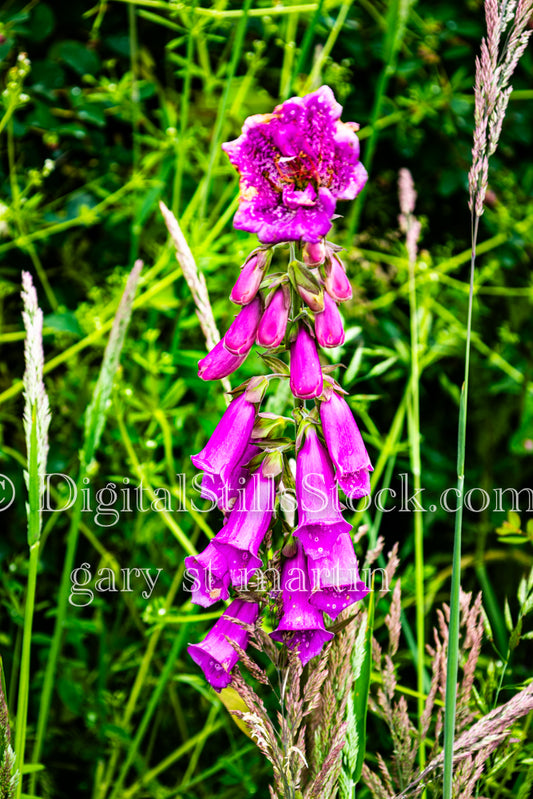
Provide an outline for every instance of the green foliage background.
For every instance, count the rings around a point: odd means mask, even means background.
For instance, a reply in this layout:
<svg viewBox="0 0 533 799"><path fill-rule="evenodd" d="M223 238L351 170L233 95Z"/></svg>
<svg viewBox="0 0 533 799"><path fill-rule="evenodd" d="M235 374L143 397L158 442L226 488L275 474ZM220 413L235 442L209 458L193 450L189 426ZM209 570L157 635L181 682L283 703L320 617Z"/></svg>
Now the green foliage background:
<svg viewBox="0 0 533 799"><path fill-rule="evenodd" d="M157 207L161 199L175 212L207 282L219 330L225 331L235 311L226 297L256 237L232 229L238 181L219 144L237 136L247 115L267 112L288 96L329 84L344 107L343 119L359 121L363 161L371 172L367 191L336 222L330 238L342 245L355 299L343 307L348 341L334 359L348 368L339 372L375 464L383 457L375 488L389 486L398 492L411 469L409 439L403 411L410 372L410 331L407 259L398 226L397 173L402 166L411 169L418 193L416 213L424 223L416 276L420 326L422 477L424 513L427 639L435 622L434 605L448 597L454 515L438 506L441 493L454 484L459 386L463 369L470 229L466 187L472 138L474 57L485 29L480 1L268 3L132 1L89 4L68 2L6 2L0 12L1 91L4 106L0 159L0 471L14 483L17 501L0 515L0 639L11 707L15 699L27 565L21 383L23 369L20 276L22 269L32 272L45 315L46 384L52 409L48 471L77 476L85 408L89 405L112 318L133 260L141 256L145 266L104 435L90 478L91 510L84 513L75 563L117 570L136 567L163 570L149 601L136 583L132 592L98 592L87 607L70 607L43 753L39 796L122 797L263 797L268 768L255 748L239 731L186 654L186 643L201 638L215 617L189 605L181 583L184 536L199 550L221 522L214 513L135 511L96 517L94 492L112 482L132 499L134 486L170 489L179 509L182 473L192 500L190 453L199 451L225 408L221 387L199 381L195 363L206 351L192 301ZM499 151L493 161L486 211L482 219L476 289L466 483L490 493L489 508L465 513L464 587L475 592L481 588L498 652L487 646L487 664L508 652L508 632L503 609L507 596L514 613L517 580L532 566L531 536L525 526L532 501L522 493L522 516L495 511L494 488L531 488L533 440L531 271L533 203L531 52L526 53L518 69ZM31 748L53 625L70 514L46 512L34 631L28 752ZM414 625L413 512L352 513L352 518L369 525L369 543L384 534L387 548L399 541L406 628ZM528 677L528 642L511 661L506 678L513 685ZM369 720L368 758L387 744L380 727ZM233 379L234 385L263 368L253 353ZM404 641L405 687L415 685L413 655ZM32 66L24 80L13 71L19 53L26 52ZM375 608L378 631L389 606L385 595ZM132 760L121 784L115 777L129 752ZM65 481L56 481L58 504L67 498ZM157 691L153 713L143 717ZM144 717L145 734L134 743Z"/></svg>

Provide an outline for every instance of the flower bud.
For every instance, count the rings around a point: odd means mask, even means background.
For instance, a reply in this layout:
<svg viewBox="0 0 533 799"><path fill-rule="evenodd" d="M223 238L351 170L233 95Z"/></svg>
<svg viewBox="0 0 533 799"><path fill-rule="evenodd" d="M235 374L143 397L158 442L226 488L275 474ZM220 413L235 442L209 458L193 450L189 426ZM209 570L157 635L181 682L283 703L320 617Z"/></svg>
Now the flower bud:
<svg viewBox="0 0 533 799"><path fill-rule="evenodd" d="M247 305L254 299L261 283L268 264L268 259L265 250L259 250L251 255L242 267L241 272L230 294L230 299L235 303L239 305Z"/></svg>
<svg viewBox="0 0 533 799"><path fill-rule="evenodd" d="M229 352L235 355L242 355L248 353L254 343L263 308L263 301L260 293L247 305L242 308L226 333L224 337L224 345Z"/></svg>
<svg viewBox="0 0 533 799"><path fill-rule="evenodd" d="M324 262L326 254L326 249L324 240L320 240L319 242L313 243L307 242L304 247L303 252L303 259L306 264L313 265L320 264Z"/></svg>
<svg viewBox="0 0 533 799"><path fill-rule="evenodd" d="M345 337L342 320L336 303L326 291L324 294L324 311L315 314L315 333L318 344L323 347L329 348L339 346L344 343Z"/></svg>
<svg viewBox="0 0 533 799"><path fill-rule="evenodd" d="M287 284L283 284L276 289L270 297L266 308L259 324L257 335L257 344L264 347L270 348L274 348L280 345L284 339L290 308L290 291Z"/></svg>
<svg viewBox="0 0 533 799"><path fill-rule="evenodd" d="M333 253L326 262L326 272L325 283L326 289L332 298L338 302L342 302L351 298L352 294L351 286L342 263Z"/></svg>
<svg viewBox="0 0 533 799"><path fill-rule="evenodd" d="M320 362L315 343L306 325L301 323L296 338L291 346L290 361L290 387L294 396L304 399L317 397L322 393L323 385L323 377Z"/></svg>
<svg viewBox="0 0 533 799"><path fill-rule="evenodd" d="M357 425L352 413L346 401L333 391L329 400L320 403L320 414L323 432L331 459L336 467L336 479L345 494L353 499L358 499L370 493L369 471L373 468Z"/></svg>
<svg viewBox="0 0 533 799"><path fill-rule="evenodd" d="M212 380L221 379L229 375L233 372L243 363L249 353L247 352L241 355L234 355L227 350L224 344L224 340L220 340L215 346L205 357L198 362L198 376L204 380Z"/></svg>

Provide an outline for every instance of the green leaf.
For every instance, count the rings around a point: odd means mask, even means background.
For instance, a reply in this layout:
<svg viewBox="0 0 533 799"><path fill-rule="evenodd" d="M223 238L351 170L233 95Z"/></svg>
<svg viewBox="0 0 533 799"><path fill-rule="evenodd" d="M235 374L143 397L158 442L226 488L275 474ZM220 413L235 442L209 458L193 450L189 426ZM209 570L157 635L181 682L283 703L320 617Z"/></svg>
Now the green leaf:
<svg viewBox="0 0 533 799"><path fill-rule="evenodd" d="M357 752L354 771L352 777L353 781L357 784L360 780L366 747L366 726L372 662L372 645L375 604L374 579L373 577L369 599L366 627L362 627L357 637L354 649L353 666L355 673L355 686L353 696L353 708L355 719L355 727L357 738Z"/></svg>

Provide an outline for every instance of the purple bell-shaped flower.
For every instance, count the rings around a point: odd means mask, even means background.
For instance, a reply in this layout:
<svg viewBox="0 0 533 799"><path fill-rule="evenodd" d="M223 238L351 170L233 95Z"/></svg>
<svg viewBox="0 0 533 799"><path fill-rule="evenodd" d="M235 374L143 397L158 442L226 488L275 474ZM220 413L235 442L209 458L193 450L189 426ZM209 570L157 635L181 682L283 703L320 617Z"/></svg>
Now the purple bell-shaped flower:
<svg viewBox="0 0 533 799"><path fill-rule="evenodd" d="M333 299L339 302L346 301L352 297L352 289L343 265L339 258L335 254L331 253L327 259L325 266L325 284L326 290Z"/></svg>
<svg viewBox="0 0 533 799"><path fill-rule="evenodd" d="M328 348L339 346L344 343L345 336L342 319L336 302L330 296L327 292L324 292L324 310L315 314L315 333L318 344L323 347Z"/></svg>
<svg viewBox="0 0 533 799"><path fill-rule="evenodd" d="M191 601L195 604L207 607L220 600L226 600L230 597L228 591L230 580L230 576L227 566L226 560L210 542L202 553L196 556L189 556L185 558L185 564L187 571L187 576L193 581L191 587Z"/></svg>
<svg viewBox="0 0 533 799"><path fill-rule="evenodd" d="M273 517L275 502L274 479L263 474L263 466L251 475L242 493L230 513L226 524L211 542L226 560L227 567L230 573L232 586L245 588L249 579L262 564L258 554L259 549Z"/></svg>
<svg viewBox="0 0 533 799"><path fill-rule="evenodd" d="M265 271L268 265L268 258L265 250L259 250L251 254L243 266L239 276L231 291L230 298L235 304L242 305L247 305L253 300L257 293L264 276Z"/></svg>
<svg viewBox="0 0 533 799"><path fill-rule="evenodd" d="M276 289L270 297L269 301L261 319L258 329L257 336L257 343L261 346L269 348L274 348L279 346L282 342L284 338L290 309L290 291L287 284L283 284Z"/></svg>
<svg viewBox="0 0 533 799"><path fill-rule="evenodd" d="M323 557L331 550L339 535L351 531L351 525L343 518L340 508L333 466L325 448L319 439L316 427L309 424L305 432L305 441L297 452L296 467L296 494L299 524L295 531L295 536L299 538L307 556L314 559Z"/></svg>
<svg viewBox="0 0 533 799"><path fill-rule="evenodd" d="M221 339L215 346L205 357L198 362L198 376L204 380L214 380L221 379L230 375L242 364L248 355L248 351L240 355L235 355L227 350L224 343L224 339Z"/></svg>
<svg viewBox="0 0 533 799"><path fill-rule="evenodd" d="M246 648L249 636L247 632L238 622L254 624L257 618L259 610L257 603L249 603L239 599L235 599L207 634L202 643L189 645L187 650L192 659L198 664L203 671L207 680L215 690L219 691L228 686L231 681L231 672L240 656L227 639L231 639L242 649Z"/></svg>
<svg viewBox="0 0 533 799"><path fill-rule="evenodd" d="M336 479L345 494L354 500L370 494L370 485L369 472L373 469L362 438L352 413L346 401L340 396L332 391L329 399L320 403L320 414L323 432L330 456L336 468Z"/></svg>
<svg viewBox="0 0 533 799"><path fill-rule="evenodd" d="M223 340L226 348L229 352L237 356L247 354L251 348L255 340L263 309L263 300L259 293L250 303L242 308L226 333Z"/></svg>
<svg viewBox="0 0 533 799"><path fill-rule="evenodd" d="M257 405L246 400L246 391L232 400L232 401L224 413L207 444L198 454L191 456L191 460L196 467L212 474L219 475L224 483L228 482L232 473L242 460L249 443L256 417Z"/></svg>
<svg viewBox="0 0 533 799"><path fill-rule="evenodd" d="M322 612L310 604L310 586L305 555L303 549L299 546L294 557L287 558L283 564L281 582L283 612L277 629L269 635L273 640L283 643L290 649L298 648L298 654L303 665L320 653L325 643L333 638L333 634L325 629Z"/></svg>
<svg viewBox="0 0 533 799"><path fill-rule="evenodd" d="M310 600L311 605L328 614L332 619L336 619L340 612L350 605L362 599L368 594L369 590L363 581L359 580L358 566L353 544L349 534L344 533L339 536L327 555L309 564L313 588Z"/></svg>
<svg viewBox="0 0 533 799"><path fill-rule="evenodd" d="M323 377L319 358L314 340L305 324L300 323L297 335L291 346L290 357L290 388L295 397L306 399L317 397L323 392Z"/></svg>

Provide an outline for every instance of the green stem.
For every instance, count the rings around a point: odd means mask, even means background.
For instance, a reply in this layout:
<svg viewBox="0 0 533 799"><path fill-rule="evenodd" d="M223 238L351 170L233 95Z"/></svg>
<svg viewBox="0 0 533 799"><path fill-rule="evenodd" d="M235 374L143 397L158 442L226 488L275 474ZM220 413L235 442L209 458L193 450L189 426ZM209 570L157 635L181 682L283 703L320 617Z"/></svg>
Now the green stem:
<svg viewBox="0 0 533 799"><path fill-rule="evenodd" d="M458 508L455 519L455 524L450 605L449 642L448 646L444 724L444 758L443 799L452 799L453 766L458 668L460 608L461 551L464 487L464 474L466 435L468 390L475 267L476 249L479 221L479 217L475 215L472 227L472 245L469 302L468 309L464 380L461 392L458 437L457 466L457 488Z"/></svg>
<svg viewBox="0 0 533 799"><path fill-rule="evenodd" d="M16 768L21 775L16 789L16 799L20 799L22 792L22 778L24 762L30 678L30 660L33 619L40 545L39 539L30 548L29 567L24 619L22 650L20 668L15 738Z"/></svg>
<svg viewBox="0 0 533 799"><path fill-rule="evenodd" d="M418 496L421 488L420 425L419 389L420 366L419 361L419 343L417 307L415 265L413 258L409 257L409 295L410 317L411 355L410 412L408 416L412 472L415 492ZM415 569L416 618L417 662L418 717L420 731L424 712L425 674L424 664L425 654L425 618L423 524L422 512L415 510L414 523ZM421 736L418 754L421 772L425 765L425 743Z"/></svg>

